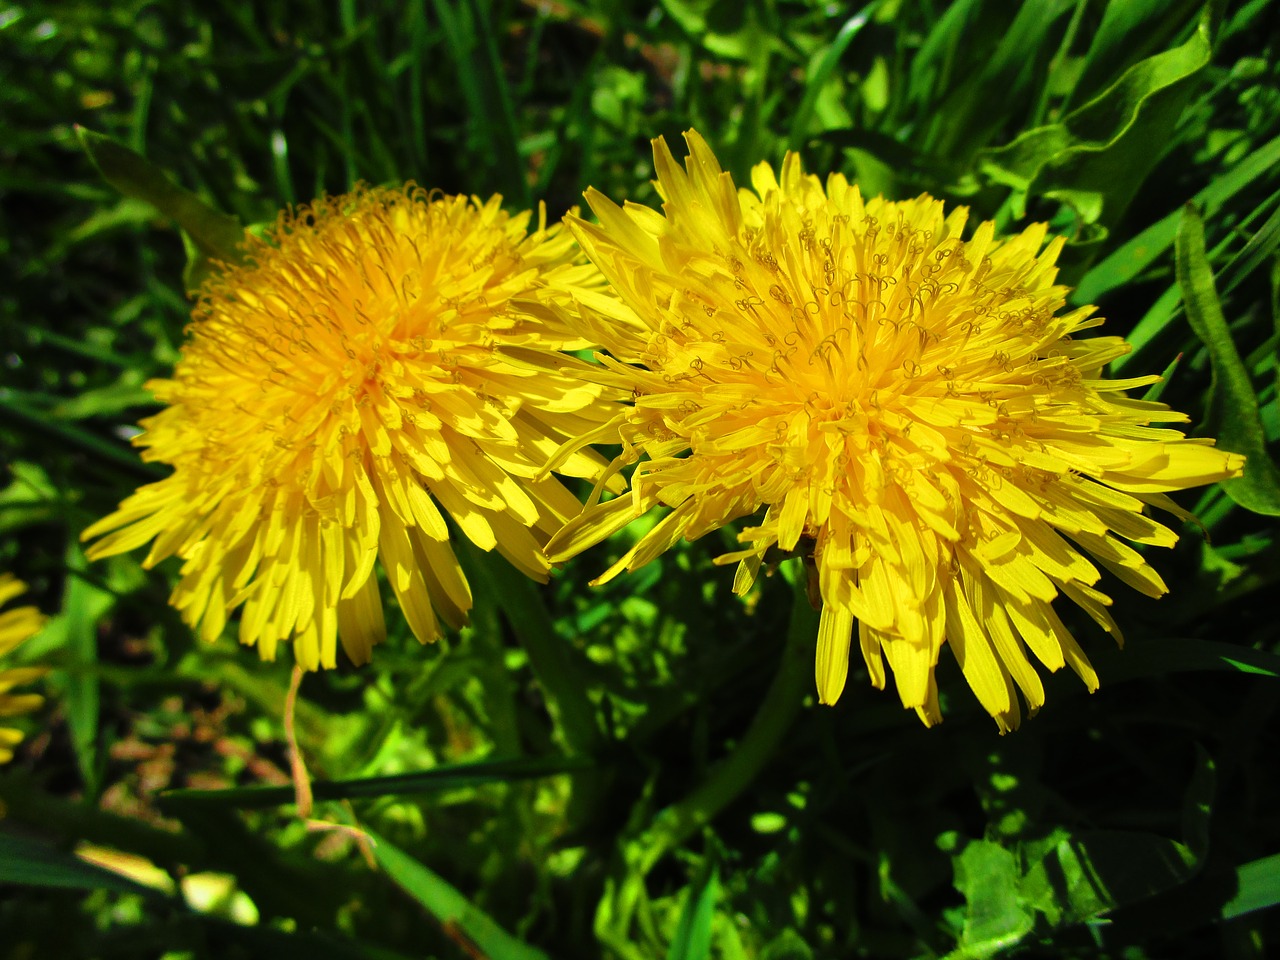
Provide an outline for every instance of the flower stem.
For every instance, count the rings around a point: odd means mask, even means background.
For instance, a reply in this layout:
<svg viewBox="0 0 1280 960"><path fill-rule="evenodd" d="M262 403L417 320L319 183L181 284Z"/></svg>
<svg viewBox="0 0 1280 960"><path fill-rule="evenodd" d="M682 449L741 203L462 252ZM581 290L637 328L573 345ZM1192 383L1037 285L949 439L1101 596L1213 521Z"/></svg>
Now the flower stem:
<svg viewBox="0 0 1280 960"><path fill-rule="evenodd" d="M617 896L614 932L625 933L644 889L644 877L665 855L680 846L746 790L764 768L801 710L805 689L813 684L813 646L818 618L809 601L802 569L786 571L793 587L793 602L788 632L776 674L747 731L730 755L713 770L705 781L682 800L658 813L649 829L625 852L628 874Z"/></svg>
<svg viewBox="0 0 1280 960"><path fill-rule="evenodd" d="M593 705L587 695L585 680L571 657L568 641L559 635L542 599L533 583L498 559L466 544L465 554L506 617L528 657L562 741L571 755L598 755L603 744L603 736Z"/></svg>

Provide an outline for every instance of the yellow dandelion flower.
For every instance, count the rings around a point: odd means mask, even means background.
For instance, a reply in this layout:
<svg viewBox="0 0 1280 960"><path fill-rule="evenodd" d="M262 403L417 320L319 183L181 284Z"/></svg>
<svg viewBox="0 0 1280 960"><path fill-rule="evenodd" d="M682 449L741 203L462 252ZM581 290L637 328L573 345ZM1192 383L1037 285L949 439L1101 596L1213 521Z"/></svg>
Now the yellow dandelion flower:
<svg viewBox="0 0 1280 960"><path fill-rule="evenodd" d="M1097 566L1152 597L1167 590L1158 575L1126 541L1170 547L1176 535L1142 512L1149 505L1187 516L1162 493L1238 475L1244 459L1155 424L1188 420L1164 405L1125 396L1159 378L1104 379L1103 366L1130 348L1120 337L1076 338L1101 322L1089 307L1060 314L1067 289L1054 283L1062 238L1047 243L1043 223L1002 240L987 221L963 239L967 213L926 196L901 202L866 199L839 174L822 183L789 153L778 177L767 163L752 170L753 191L738 191L701 137L691 131L683 171L661 139L654 146L663 213L586 194L600 225L570 219L571 229L627 305L623 311L583 310L584 335L608 348L594 380L635 399L610 430L624 445L615 469L644 457L632 476L630 495L600 502L598 496L548 544L556 563L607 537L656 504L672 510L599 580L644 564L675 544L764 510L762 519L739 534L743 548L718 560L740 562L734 590L745 592L770 547L811 555L822 605L815 674L821 702L834 703L845 686L853 628L875 687L884 688L888 661L903 703L930 725L941 719L933 671L944 643L949 644L971 688L1004 731L1019 724L1018 687L1033 713L1045 697L1028 652L1052 671L1068 663L1093 690L1098 678L1051 604L1063 593L1119 639Z"/></svg>
<svg viewBox="0 0 1280 960"><path fill-rule="evenodd" d="M172 475L141 488L84 533L93 559L151 544L147 567L175 554L184 562L171 601L206 641L220 637L230 612L240 606L239 639L273 660L280 642L293 641L295 661L307 669L335 666L338 638L352 662L365 663L386 632L374 560L380 561L412 631L423 643L466 621L472 595L451 545L447 515L478 548L497 550L526 575L544 580L549 569L541 545L582 506L558 479L541 475L548 458L566 439L595 428L613 413L599 388L554 371L553 354L587 344L559 325L545 305L604 284L560 224L547 227L544 210L530 233L531 213L507 215L500 201L433 194L411 184L401 189L365 188L281 215L265 240L248 239L248 261L216 275L202 288L173 377L148 384L165 409L142 423L143 458L172 465ZM559 462L560 474L593 478L605 463L593 452Z"/></svg>
<svg viewBox="0 0 1280 960"><path fill-rule="evenodd" d="M40 707L45 699L34 693L18 694L10 692L17 686L31 682L45 674L48 669L41 667L17 667L0 670L0 719L11 717L30 712ZM42 628L45 619L35 606L17 607L0 614L0 657L5 656ZM21 742L23 735L19 730L0 725L0 765L12 759L14 747ZM0 574L0 606L21 595L26 589L26 584L9 574Z"/></svg>

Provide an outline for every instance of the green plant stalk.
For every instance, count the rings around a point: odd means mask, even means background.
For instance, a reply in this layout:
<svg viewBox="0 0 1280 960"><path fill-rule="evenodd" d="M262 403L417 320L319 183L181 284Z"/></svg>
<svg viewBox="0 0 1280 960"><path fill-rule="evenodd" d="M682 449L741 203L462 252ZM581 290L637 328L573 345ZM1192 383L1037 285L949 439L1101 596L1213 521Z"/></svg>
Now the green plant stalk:
<svg viewBox="0 0 1280 960"><path fill-rule="evenodd" d="M494 597L526 653L562 742L570 755L598 755L604 744L604 737L596 717L595 709L586 693L586 682L569 655L567 640L558 634L543 601L532 582L499 559L464 543L458 551L483 580L488 592Z"/></svg>
<svg viewBox="0 0 1280 960"><path fill-rule="evenodd" d="M740 796L763 770L801 710L804 694L813 684L813 647L819 619L808 598L803 570L796 570L792 578L793 604L787 636L775 677L741 741L724 761L715 768L706 780L685 798L660 812L648 830L625 852L628 874L617 896L612 933L624 942L635 910L644 892L645 875L667 854L676 849Z"/></svg>

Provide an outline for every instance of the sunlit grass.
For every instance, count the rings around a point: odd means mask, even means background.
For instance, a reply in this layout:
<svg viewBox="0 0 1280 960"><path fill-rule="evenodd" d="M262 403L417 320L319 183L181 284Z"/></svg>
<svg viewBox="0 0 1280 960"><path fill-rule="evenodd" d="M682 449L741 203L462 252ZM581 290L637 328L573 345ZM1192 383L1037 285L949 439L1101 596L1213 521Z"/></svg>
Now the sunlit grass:
<svg viewBox="0 0 1280 960"><path fill-rule="evenodd" d="M50 625L21 648L22 662L50 664L45 713L5 720L28 734L0 778L0 903L0 956L674 958L990 957L1263 958L1274 946L1280 781L1275 770L1280 635L1269 603L1280 573L1275 475L1280 205L1280 60L1270 2L898 0L851 9L814 0L358 3L76 3L0 4L0 362L0 569L23 578ZM645 534L633 525L538 587L477 549L458 552L475 597L470 625L422 648L394 603L374 663L307 678L295 719L321 818L381 837L371 871L355 831L310 830L294 816L282 719L291 663L262 664L227 631L213 644L198 642L167 603L179 565L142 570L142 551L91 566L77 547L80 531L165 470L141 462L128 441L156 405L142 383L172 374L191 307L184 291L210 259L188 256L160 170L204 205L252 228L322 194L404 181L563 215L590 185L613 199L656 205L649 141L693 126L743 184L752 165L798 149L811 172L842 171L867 194L905 200L927 192L1013 233L1041 220L1066 238L1059 277L1135 346L1113 375L1165 374L1158 396L1250 463L1244 479L1178 501L1204 524L1182 526L1176 549L1145 554L1171 589L1161 602L1116 591L1111 613L1128 637L1123 652L1085 617L1069 618L1102 683L1092 697L1061 674L1045 680L1050 708L1001 739L945 649L937 676L945 724L927 731L856 664L838 706L818 707L807 674L792 688L791 657L811 671L813 629L801 562L767 556L757 588L741 601L713 557L737 548L732 529L708 535L598 589L587 585ZM122 169L106 183L81 146L74 124L108 137ZM182 896L184 875L217 876L221 895ZM102 848L144 858L176 881L136 886L156 873ZM68 853L84 842L96 851L91 864Z"/></svg>

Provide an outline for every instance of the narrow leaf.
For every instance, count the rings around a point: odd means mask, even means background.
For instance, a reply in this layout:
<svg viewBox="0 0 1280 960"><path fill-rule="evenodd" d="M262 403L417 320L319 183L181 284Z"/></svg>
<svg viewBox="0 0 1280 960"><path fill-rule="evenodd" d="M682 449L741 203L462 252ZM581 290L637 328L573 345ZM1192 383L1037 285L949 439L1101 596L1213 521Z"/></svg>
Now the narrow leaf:
<svg viewBox="0 0 1280 960"><path fill-rule="evenodd" d="M1257 397L1230 333L1218 299L1212 270L1206 257L1203 224L1196 209L1189 205L1184 210L1175 247L1177 276L1189 322L1196 335L1208 349L1212 370L1210 409L1211 428L1224 449L1243 454L1247 457L1243 476L1223 482L1222 488L1233 501L1257 513L1280 517L1280 472L1267 453L1265 433L1260 418Z"/></svg>
<svg viewBox="0 0 1280 960"><path fill-rule="evenodd" d="M829 45L813 58L805 82L805 92L792 120L788 141L791 150L798 150L804 146L810 121L819 96L838 65L842 56L879 6L883 0L875 0L844 23Z"/></svg>
<svg viewBox="0 0 1280 960"><path fill-rule="evenodd" d="M685 901L677 925L676 933L667 953L667 960L710 960L711 954L712 932L715 904L719 893L718 869L708 860L687 889Z"/></svg>
<svg viewBox="0 0 1280 960"><path fill-rule="evenodd" d="M64 650L68 656L68 669L60 673L60 697L65 707L73 746L81 775L89 793L96 796L101 771L99 760L99 720L100 702L97 639L97 624L114 603L113 594L82 577L88 565L79 546L73 539L68 547L65 557L67 573L61 613L50 620L45 629L45 640L50 646Z"/></svg>
<svg viewBox="0 0 1280 960"><path fill-rule="evenodd" d="M1072 296L1072 302L1079 304L1093 303L1110 291L1130 281L1161 257L1174 242L1181 216L1180 207L1145 229L1116 249L1087 273L1081 280ZM1211 216L1235 195L1280 165L1280 138L1275 138L1260 147L1194 196L1192 202L1204 209L1206 216Z"/></svg>
<svg viewBox="0 0 1280 960"><path fill-rule="evenodd" d="M427 867L381 837L367 832L374 844L373 853L378 863L391 879L430 913L455 936L465 936L468 948L474 948L473 955L486 957L490 960L549 960L546 954L512 936L450 884Z"/></svg>
<svg viewBox="0 0 1280 960"><path fill-rule="evenodd" d="M336 781L317 780L312 782L312 794L317 801L420 794L467 788L489 783L498 783L560 775L590 768L593 764L587 758L551 757L547 758L521 758L442 766L414 773ZM278 806L295 802L293 787L247 787L221 790L177 789L162 794L162 805L172 808L197 804L221 805L244 809Z"/></svg>
<svg viewBox="0 0 1280 960"><path fill-rule="evenodd" d="M1232 643L1190 638L1163 638L1158 640L1129 642L1123 652L1113 649L1105 649L1092 656L1096 667L1108 682L1149 677L1171 673L1209 671L1242 673L1263 677L1280 678L1280 656Z"/></svg>
<svg viewBox="0 0 1280 960"><path fill-rule="evenodd" d="M150 896L164 896L156 890L138 883L122 875L95 865L40 841L0 833L0 884L6 883L33 886L88 890L99 889Z"/></svg>
<svg viewBox="0 0 1280 960"><path fill-rule="evenodd" d="M189 290L195 289L208 273L210 261L239 262L243 255L240 248L245 236L243 227L237 219L216 209L191 192L180 187L161 169L134 151L111 138L77 126L76 131L82 147L104 179L124 196L147 202L179 226L190 243L186 282Z"/></svg>

